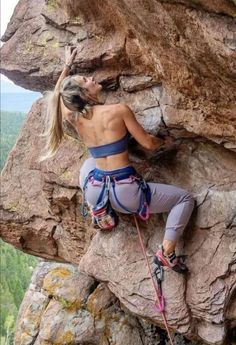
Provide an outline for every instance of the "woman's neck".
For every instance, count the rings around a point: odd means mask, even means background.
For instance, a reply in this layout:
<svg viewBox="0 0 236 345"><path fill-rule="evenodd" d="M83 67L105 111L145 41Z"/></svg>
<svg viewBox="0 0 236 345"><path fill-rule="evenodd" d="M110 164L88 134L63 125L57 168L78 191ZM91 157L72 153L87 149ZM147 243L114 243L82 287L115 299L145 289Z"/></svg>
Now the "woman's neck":
<svg viewBox="0 0 236 345"><path fill-rule="evenodd" d="M84 110L84 111L79 114L82 114L82 118L89 120L91 120L93 116L93 108L97 105L93 106L89 105L91 106L87 106Z"/></svg>

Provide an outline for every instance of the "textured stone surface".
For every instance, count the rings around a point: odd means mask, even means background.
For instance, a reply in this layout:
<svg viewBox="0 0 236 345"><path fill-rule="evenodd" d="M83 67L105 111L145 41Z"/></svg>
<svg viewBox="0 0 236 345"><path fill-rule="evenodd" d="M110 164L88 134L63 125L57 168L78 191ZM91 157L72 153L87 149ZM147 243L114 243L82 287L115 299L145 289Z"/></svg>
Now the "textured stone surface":
<svg viewBox="0 0 236 345"><path fill-rule="evenodd" d="M1 71L22 86L41 91L53 86L60 72L63 61L63 47L67 44L80 46L82 51L77 57L75 69L78 72L94 72L98 79L103 82L107 89L118 87L117 80L120 75L143 75L142 79L148 76L163 86L163 94L159 103L167 126L183 127L190 131L235 149L236 134L235 123L235 103L236 93L235 80L236 62L235 40L236 24L235 17L236 7L234 2L217 0L205 3L204 1L156 1L152 0L140 1L136 0L118 1L90 1L90 5L85 1L36 1L21 0L3 38L6 42L1 50L2 60ZM140 88L140 79L136 84L136 88Z"/></svg>
<svg viewBox="0 0 236 345"><path fill-rule="evenodd" d="M25 296L20 309L17 322L14 345L36 344L34 345L55 344L59 345L66 344L77 344L104 345L113 344L122 345L126 344L133 345L154 345L154 339L157 345L158 336L153 337L154 333L157 333L157 329L149 330L150 324L143 322L142 327L137 318L136 318L122 309L118 300L110 291L105 283L98 283L92 278L85 275L78 271L77 267L69 264L58 264L46 262L41 262L34 272L30 286Z"/></svg>
<svg viewBox="0 0 236 345"><path fill-rule="evenodd" d="M235 19L236 7L234 1L153 1L121 0L85 1L34 1L20 0L3 38L5 43L1 49L2 60L1 71L21 86L42 91L53 87L63 65L65 44L80 46L81 50L77 57L73 72L92 74L103 83L106 103L124 102L130 106L145 129L154 134L171 134L176 140L176 150L168 153L149 153L133 143L131 156L138 170L149 180L181 186L194 194L197 206L179 249L184 246L184 251L188 256L189 275L185 279L172 272L166 272L163 289L167 302L167 317L173 329L190 338L199 339L208 344L227 344L232 340L226 339L226 333L234 334L235 320L236 244L236 146ZM43 139L38 135L43 131L45 111L42 98L34 105L27 117L16 144L9 155L1 177L1 237L21 250L48 259L79 264L81 270L100 281L106 281L109 289L129 312L163 326L162 321L153 308L154 297L134 227L130 219L123 216L119 227L108 235L90 228L89 221L80 217L81 194L78 185L79 168L87 156L87 151L70 126L65 122L66 137L63 141L57 154L45 163L36 163L43 146ZM18 337L24 337L24 344L46 345L57 342L82 341L71 330L72 317L65 313L57 299L49 300L47 312L39 308L35 313L36 322L23 323L18 332ZM42 301L42 309L47 304L51 289L58 295L75 297L82 293L80 287L70 291L70 278L63 277L63 286L58 286L51 274L44 280L45 273L38 274L32 283ZM147 226L141 226L150 259L162 239L166 216L157 215L152 217ZM90 311L83 311L78 322L79 327L84 327L87 340L102 333L93 329L93 320ZM114 335L114 341L122 343L122 336L133 333L128 328L119 335ZM35 341L35 333L41 320L40 337ZM99 301L92 306L96 311L100 310ZM106 302L106 295L100 294L99 300ZM58 316L54 319L47 321L52 313ZM59 323L64 333L56 332ZM27 314L27 309L23 302L21 309ZM59 339L67 333L67 340ZM138 342L137 333L132 336ZM46 289L41 297L43 285ZM39 321L39 313L44 318Z"/></svg>
<svg viewBox="0 0 236 345"><path fill-rule="evenodd" d="M81 163L80 157L82 158L84 154L78 140L68 136L68 140L65 140L65 151L60 149L60 157L55 157L55 161L48 162L41 167L37 160L42 150L42 138L38 137L43 125L41 109L41 101L33 106L31 113L22 129L16 145L11 152L8 158L8 163L2 171L1 183L2 209L1 214L2 226L1 231L3 239L13 244L18 248L35 255L58 260L71 261L72 257L69 253L74 251L74 262L86 251L86 242L90 237L89 232L86 232L83 222L76 222L76 217L80 216L79 201L82 197L78 195L78 174ZM12 223L9 231L9 221ZM70 150L71 155L67 155Z"/></svg>

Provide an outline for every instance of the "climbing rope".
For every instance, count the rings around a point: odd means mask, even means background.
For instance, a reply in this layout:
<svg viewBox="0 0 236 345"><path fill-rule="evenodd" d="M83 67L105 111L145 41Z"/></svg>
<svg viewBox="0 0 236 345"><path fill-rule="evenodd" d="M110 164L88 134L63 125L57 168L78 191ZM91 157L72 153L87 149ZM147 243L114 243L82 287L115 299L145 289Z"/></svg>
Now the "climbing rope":
<svg viewBox="0 0 236 345"><path fill-rule="evenodd" d="M159 289L157 286L154 281L151 269L150 264L147 257L146 250L145 250L142 237L138 222L136 216L134 215L135 224L137 229L138 234L140 243L143 253L145 259L147 264L150 276L156 295L157 300L155 304L156 309L161 313L164 323L168 336L170 340L170 345L174 345L172 338L167 321L165 314L164 301L164 297L161 290L161 283L162 277L160 277L159 284Z"/></svg>

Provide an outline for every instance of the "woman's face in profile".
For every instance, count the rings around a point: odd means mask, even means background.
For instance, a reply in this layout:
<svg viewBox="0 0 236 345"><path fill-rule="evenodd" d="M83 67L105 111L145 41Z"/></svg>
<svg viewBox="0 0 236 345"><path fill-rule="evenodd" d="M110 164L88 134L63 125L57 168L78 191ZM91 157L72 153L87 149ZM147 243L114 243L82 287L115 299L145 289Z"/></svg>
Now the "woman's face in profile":
<svg viewBox="0 0 236 345"><path fill-rule="evenodd" d="M80 86L88 91L88 93L92 96L97 96L98 94L102 89L102 85L96 82L94 78L95 77L87 77L79 75L76 75L75 78L78 82Z"/></svg>

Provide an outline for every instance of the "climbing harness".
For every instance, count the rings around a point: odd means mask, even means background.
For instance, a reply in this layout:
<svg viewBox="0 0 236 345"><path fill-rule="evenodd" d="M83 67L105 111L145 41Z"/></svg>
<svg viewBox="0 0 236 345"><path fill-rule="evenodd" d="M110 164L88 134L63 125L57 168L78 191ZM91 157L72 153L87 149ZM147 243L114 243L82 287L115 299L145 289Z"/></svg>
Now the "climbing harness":
<svg viewBox="0 0 236 345"><path fill-rule="evenodd" d="M99 228L105 230L110 230L114 228L118 223L118 216L112 207L109 198L109 194L110 184L111 182L109 176L106 176L104 181L102 190L98 198L96 205L92 207L90 207L90 211L92 218L92 222L95 228ZM86 188L87 184L85 187Z"/></svg>
<svg viewBox="0 0 236 345"><path fill-rule="evenodd" d="M163 267L161 266L157 267L157 269L154 273L155 276L157 281L157 286L155 283L151 269L150 264L148 260L143 241L141 233L137 219L135 215L134 214L134 219L139 238L140 243L143 253L144 257L146 261L149 272L150 277L155 291L156 295L155 307L157 311L161 313L167 333L170 341L170 345L174 345L170 331L169 326L166 319L165 312L165 303L164 296L163 296L161 284L163 280Z"/></svg>
<svg viewBox="0 0 236 345"><path fill-rule="evenodd" d="M83 200L81 214L85 217L88 213L86 208L88 206L85 199L85 193L89 180L94 185L102 185L102 189L98 198L96 205L92 207L89 207L92 217L93 223L103 230L110 230L118 224L118 217L111 205L109 199L110 184L112 187L114 197L118 205L128 214L135 214L143 220L147 220L150 215L149 210L149 206L151 199L151 193L149 185L146 182L141 175L139 175L133 167L129 166L128 167L111 171L104 171L96 168L89 173L85 181L83 189ZM117 195L115 186L124 183L133 183L135 180L141 190L141 194L139 206L135 212L130 210L119 201Z"/></svg>

